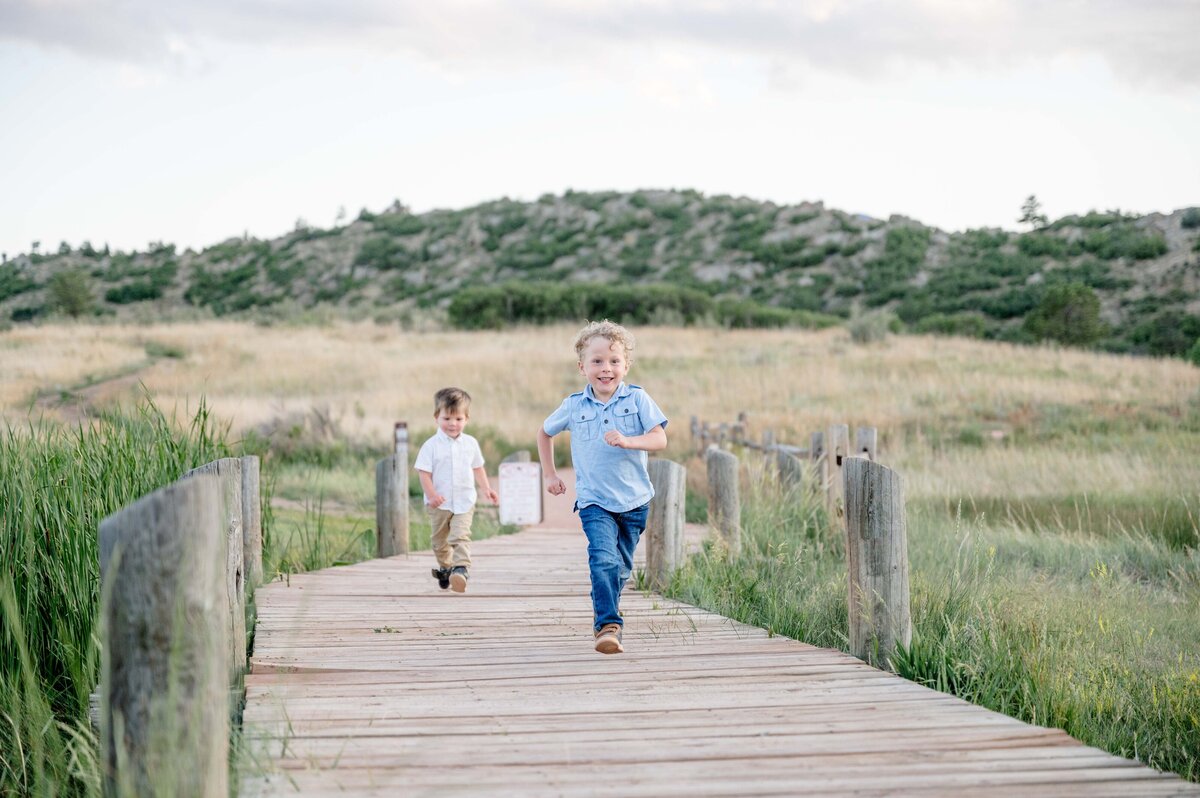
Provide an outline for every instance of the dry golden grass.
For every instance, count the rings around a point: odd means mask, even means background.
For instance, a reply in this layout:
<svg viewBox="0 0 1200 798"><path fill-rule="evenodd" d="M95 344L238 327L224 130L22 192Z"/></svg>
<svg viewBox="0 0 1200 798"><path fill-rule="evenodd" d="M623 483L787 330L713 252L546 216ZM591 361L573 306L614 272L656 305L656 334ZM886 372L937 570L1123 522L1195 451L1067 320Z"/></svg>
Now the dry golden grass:
<svg viewBox="0 0 1200 798"><path fill-rule="evenodd" d="M855 345L843 330L805 331L640 328L631 381L645 386L670 416L675 446L684 445L690 415L717 422L747 411L752 433L772 426L782 439L805 444L809 432L832 423L869 424L880 428L883 458L903 469L916 493L991 493L990 486L1014 496L1055 491L1129 490L1135 482L1170 489L1196 484L1197 469L1187 451L1168 444L1155 451L1088 451L1089 468L1078 469L1080 453L1052 444L1006 447L1014 432L1037 428L1048 406L1125 424L1130 418L1155 420L1164 426L1195 413L1200 402L1200 369L1176 360L1157 360L933 337L892 337L880 344ZM473 424L494 427L513 440L528 439L564 395L581 387L571 343L576 326L525 328L504 332L404 332L395 327L345 323L321 327L262 327L233 321L158 325L71 325L16 328L0 335L0 414L11 423L23 419L36 392L66 390L102 380L84 392L95 402L109 401L134 391L139 379L163 408L192 407L204 395L216 413L241 431L291 411L328 408L353 439L385 441L397 418L422 426L431 421L431 395L440 387L457 384L473 394ZM967 427L984 439L984 448L939 447L930 435L954 436ZM147 358L147 343L178 347L184 358ZM119 373L137 376L103 383Z"/></svg>

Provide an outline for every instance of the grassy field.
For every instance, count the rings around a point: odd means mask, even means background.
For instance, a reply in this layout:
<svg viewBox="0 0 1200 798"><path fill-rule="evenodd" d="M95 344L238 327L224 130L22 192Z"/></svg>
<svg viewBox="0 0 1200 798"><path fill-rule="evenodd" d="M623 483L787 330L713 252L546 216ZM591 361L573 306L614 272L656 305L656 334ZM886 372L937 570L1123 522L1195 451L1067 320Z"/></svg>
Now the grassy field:
<svg viewBox="0 0 1200 798"><path fill-rule="evenodd" d="M703 492L702 471L687 436L688 416L720 422L747 411L752 436L772 428L779 439L800 443L828 423L870 424L880 429L879 459L902 474L908 499L915 640L897 667L906 676L1033 722L1062 727L1089 743L1200 780L1200 386L1200 369L1185 363L942 338L894 337L876 344L856 345L843 330L796 331L642 328L630 380L647 388L672 419L668 456L689 463L689 490ZM519 329L502 333L412 332L371 324L281 328L211 321L203 324L23 327L0 334L0 415L23 437L30 413L68 420L132 396L140 384L164 408L194 409L202 394L216 417L230 424L229 446L265 454L264 472L275 496L267 561L282 572L367 557L373 544L373 460L388 451L393 420L409 420L416 443L432 430L430 399L437 388L454 383L474 394L472 427L491 463L513 448L533 448L533 430L563 396L581 386L570 345L573 327ZM683 571L671 590L683 598L812 643L844 648L846 629L844 548L805 495L781 496L756 475L762 464L747 454L746 553L733 563L710 551ZM419 537L421 513L414 508L414 538Z"/></svg>

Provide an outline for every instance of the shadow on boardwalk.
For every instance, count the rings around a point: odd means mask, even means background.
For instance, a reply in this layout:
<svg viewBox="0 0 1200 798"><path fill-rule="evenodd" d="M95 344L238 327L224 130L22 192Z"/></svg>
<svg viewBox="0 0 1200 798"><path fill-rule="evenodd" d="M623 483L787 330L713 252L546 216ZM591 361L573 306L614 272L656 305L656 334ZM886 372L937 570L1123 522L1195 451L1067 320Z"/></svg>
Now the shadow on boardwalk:
<svg viewBox="0 0 1200 798"><path fill-rule="evenodd" d="M606 657L593 652L585 541L566 497L550 498L544 526L474 544L472 581L466 595L439 590L429 574L433 556L421 553L304 574L260 588L253 669L247 679L246 734L264 772L244 775L244 795L611 795L615 796L716 795L1200 795L1196 786L1078 743L1060 731L1031 726L866 666L843 653L784 639L702 610L628 588L623 599L626 654Z"/></svg>

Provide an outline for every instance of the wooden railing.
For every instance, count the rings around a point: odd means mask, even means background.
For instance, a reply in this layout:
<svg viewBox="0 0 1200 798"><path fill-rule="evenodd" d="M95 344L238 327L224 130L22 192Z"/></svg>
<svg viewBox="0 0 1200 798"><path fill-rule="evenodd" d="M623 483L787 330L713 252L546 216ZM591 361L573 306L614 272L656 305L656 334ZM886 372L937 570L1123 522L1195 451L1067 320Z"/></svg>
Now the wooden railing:
<svg viewBox="0 0 1200 798"><path fill-rule="evenodd" d="M831 527L846 534L847 550L850 654L887 668L897 647L911 643L911 627L906 519L901 481L898 473L878 463L878 431L873 427L857 427L854 447L850 445L849 425L837 424L811 434L807 448L782 443L772 428L763 429L759 440L750 439L747 414L741 412L734 423L710 424L691 417L692 443L706 462L709 497L709 523L726 549L735 555L740 549L739 467L733 448L764 453L783 486L808 489L823 502Z"/></svg>
<svg viewBox="0 0 1200 798"><path fill-rule="evenodd" d="M253 622L252 594L263 575L258 457L224 458L202 466L104 519L99 525L102 673L93 719L100 731L106 794L227 796L228 792L228 757L231 726L239 714L247 655L247 624Z"/></svg>

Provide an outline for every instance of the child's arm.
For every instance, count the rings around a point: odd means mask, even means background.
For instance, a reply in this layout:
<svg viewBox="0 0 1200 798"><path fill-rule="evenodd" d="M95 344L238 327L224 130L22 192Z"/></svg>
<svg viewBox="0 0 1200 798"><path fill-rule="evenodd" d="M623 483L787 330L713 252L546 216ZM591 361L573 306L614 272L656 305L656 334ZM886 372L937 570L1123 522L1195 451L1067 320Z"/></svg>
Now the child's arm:
<svg viewBox="0 0 1200 798"><path fill-rule="evenodd" d="M665 449L668 442L664 426L660 424L644 434L637 436L626 436L616 430L611 430L605 434L604 439L608 444L619 448L641 450L649 452Z"/></svg>
<svg viewBox="0 0 1200 798"><path fill-rule="evenodd" d="M477 485L481 488L485 496L493 503L498 503L498 494L490 485L485 467L481 466L473 469Z"/></svg>
<svg viewBox="0 0 1200 798"><path fill-rule="evenodd" d="M553 446L553 438L546 433L543 428L539 427L537 438L539 457L543 473L544 482L549 493L553 495L560 495L566 492L565 484L558 476L554 465Z"/></svg>
<svg viewBox="0 0 1200 798"><path fill-rule="evenodd" d="M440 507L445 501L444 497L436 493L433 485L431 472L418 469L417 473L428 504L434 508Z"/></svg>

